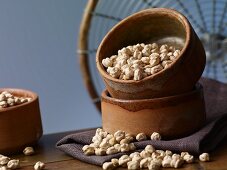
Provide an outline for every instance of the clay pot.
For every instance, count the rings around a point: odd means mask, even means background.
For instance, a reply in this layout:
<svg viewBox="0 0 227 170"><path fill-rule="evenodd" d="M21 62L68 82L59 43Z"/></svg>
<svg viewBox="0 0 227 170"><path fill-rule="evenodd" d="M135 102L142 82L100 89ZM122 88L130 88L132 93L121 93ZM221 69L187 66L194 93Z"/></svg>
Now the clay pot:
<svg viewBox="0 0 227 170"><path fill-rule="evenodd" d="M17 89L0 89L0 93L4 91L8 91L15 96L22 97L29 97L33 99L28 102L18 105L0 109L0 154L12 154L18 152L22 152L26 146L30 146L36 143L42 135L43 131L42 130L42 126L39 106L38 95L33 92L27 90Z"/></svg>
<svg viewBox="0 0 227 170"><path fill-rule="evenodd" d="M181 14L175 10L160 8L154 8L152 9L147 9L132 15L120 22L109 31L102 41L97 51L96 62L98 70L104 80L107 89L112 97L120 99L139 99L160 97L179 94L192 90L194 86L201 76L205 66L205 54L204 49L199 39L187 19ZM130 80L121 80L111 77L106 71L101 62L105 58L117 54L118 50L129 45L133 45L139 43L150 43L152 42L165 43L176 46L181 47L182 49L181 55L173 62L171 66L155 74L138 81Z"/></svg>
<svg viewBox="0 0 227 170"><path fill-rule="evenodd" d="M203 90L202 86L198 84L195 89L189 92L178 95L160 98L151 99L129 100L111 98L107 90L104 90L102 94L102 100L101 104L102 114L102 121L103 129L109 133L113 133L119 130L123 130L126 132L131 133L135 135L141 132L143 132L150 136L154 132L159 132L164 139L171 139L186 136L196 131L204 125L206 116L205 111L204 99L203 94Z"/></svg>

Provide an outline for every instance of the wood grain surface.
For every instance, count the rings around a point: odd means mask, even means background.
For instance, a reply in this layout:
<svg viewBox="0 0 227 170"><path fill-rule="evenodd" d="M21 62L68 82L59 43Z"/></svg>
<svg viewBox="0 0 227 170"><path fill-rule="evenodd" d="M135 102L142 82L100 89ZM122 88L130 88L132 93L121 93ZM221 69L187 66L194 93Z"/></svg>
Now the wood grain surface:
<svg viewBox="0 0 227 170"><path fill-rule="evenodd" d="M35 155L31 156L26 156L22 154L18 155L12 155L9 157L20 159L21 165L21 170L32 170L34 165L37 161L41 161L46 163L46 168L44 169L51 170L90 170L88 169L97 170L101 170L102 168L100 167L85 163L75 159L67 155L55 148L55 145L57 141L63 137L68 134L73 133L72 131L70 132L66 132L54 134L44 135L41 139L37 146L35 147L36 153ZM213 159L209 162L205 162L205 163L197 161L195 163L191 164L184 165L184 167L180 169L185 170L227 170L227 137L218 148L212 153L211 154L211 159ZM127 170L124 168L117 168L120 170ZM171 167L166 169L171 170Z"/></svg>

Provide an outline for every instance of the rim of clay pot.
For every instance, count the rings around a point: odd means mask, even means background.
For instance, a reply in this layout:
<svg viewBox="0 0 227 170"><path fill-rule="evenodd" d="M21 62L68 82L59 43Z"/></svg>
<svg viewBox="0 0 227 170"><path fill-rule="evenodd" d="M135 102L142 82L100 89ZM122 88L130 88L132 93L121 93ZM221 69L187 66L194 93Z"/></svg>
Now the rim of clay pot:
<svg viewBox="0 0 227 170"><path fill-rule="evenodd" d="M191 91L184 93L176 95L169 96L157 98L145 99L139 99L131 100L123 99L119 99L111 97L107 89L105 89L102 93L101 98L102 96L102 100L109 101L115 103L124 103L124 104L128 103L132 103L136 105L139 105L139 103L157 103L171 101L169 102L177 101L181 101L182 99L186 100L185 99L189 100L195 95L202 92L203 88L203 86L199 83L198 82L195 86L195 88ZM186 97L188 98L185 98Z"/></svg>
<svg viewBox="0 0 227 170"><path fill-rule="evenodd" d="M38 95L34 92L27 90L23 89L11 88L0 88L0 93L4 91L7 91L15 95L16 93L16 97L19 93L20 96L28 95L26 96L31 98L31 100L30 101L20 104L17 105L4 108L2 108L0 109L0 113L2 113L10 110L14 110L20 108L20 107L28 105L33 102L37 100L38 99Z"/></svg>
<svg viewBox="0 0 227 170"><path fill-rule="evenodd" d="M151 8L153 9L149 9L143 10L127 17L114 26L105 36L101 42L98 48L96 56L96 64L99 71L103 77L112 81L120 83L131 84L135 84L143 82L153 78L158 77L165 73L168 69L169 72L173 68L176 63L182 62L182 56L189 47L189 43L191 39L192 31L192 29L189 22L185 16L184 16L179 12L175 10L167 8ZM177 59L178 60L174 60L170 66L164 69L159 72L152 75L146 77L141 80L123 80L111 77L106 71L102 64L99 60L100 60L99 54L103 45L111 34L125 23L137 16L142 14L145 13L149 13L149 15L156 15L164 16L167 14L179 22L184 27L185 31L185 41L182 49L180 54Z"/></svg>

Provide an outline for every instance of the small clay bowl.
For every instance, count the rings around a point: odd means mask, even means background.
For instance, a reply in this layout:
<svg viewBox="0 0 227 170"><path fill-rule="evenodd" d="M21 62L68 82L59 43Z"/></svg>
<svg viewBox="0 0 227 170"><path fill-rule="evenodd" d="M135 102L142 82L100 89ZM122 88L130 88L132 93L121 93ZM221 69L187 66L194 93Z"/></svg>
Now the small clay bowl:
<svg viewBox="0 0 227 170"><path fill-rule="evenodd" d="M184 16L175 10L160 8L153 8L139 12L128 17L120 22L109 31L102 41L97 51L96 62L98 70L104 80L107 89L112 97L120 99L140 99L161 97L179 94L192 90L197 81L201 76L205 66L205 52L201 42L188 21ZM160 44L164 44L164 43L182 48L180 56L167 68L155 74L138 81L130 80L121 80L111 77L106 71L102 64L102 59L117 54L118 50L129 45L133 45L139 43L150 43L152 42L157 42Z"/></svg>
<svg viewBox="0 0 227 170"><path fill-rule="evenodd" d="M0 93L4 91L8 91L15 96L22 97L28 97L33 99L28 102L18 105L0 109L0 154L11 154L19 152L22 152L25 147L33 145L37 142L42 135L43 131L42 132L42 127L40 111L38 97L35 93L30 91L21 89L16 89L6 88L4 89L0 89Z"/></svg>
<svg viewBox="0 0 227 170"><path fill-rule="evenodd" d="M202 86L199 83L192 91L178 95L160 98L151 99L129 100L111 98L107 90L104 90L102 94L102 100L101 104L102 114L102 121L103 129L108 132L113 133L119 130L124 130L124 131L135 135L142 132L146 133L149 137L153 132L159 132L164 139L170 139L182 137L186 136L198 130L204 125L206 117L205 107L204 103L203 90Z"/></svg>

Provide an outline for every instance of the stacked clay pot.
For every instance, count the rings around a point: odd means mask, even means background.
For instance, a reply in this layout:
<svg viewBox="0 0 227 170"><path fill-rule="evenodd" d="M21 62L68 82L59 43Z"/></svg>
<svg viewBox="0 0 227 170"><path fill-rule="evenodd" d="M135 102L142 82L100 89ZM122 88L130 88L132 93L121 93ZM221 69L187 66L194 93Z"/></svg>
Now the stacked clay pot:
<svg viewBox="0 0 227 170"><path fill-rule="evenodd" d="M102 94L102 108L103 128L110 133L120 129L135 134L139 132L144 132L150 134L155 131L167 138L174 138L187 135L199 129L203 124L205 120L205 110L202 86L196 83L201 76L205 66L205 52L201 42L187 19L181 14L175 10L160 8L154 8L141 11L128 17L120 22L109 31L102 41L98 49L96 58L97 68L103 79L107 89ZM162 42L169 45L176 45L181 47L181 55L168 67L155 74L149 76L139 81L131 80L122 80L111 77L106 71L102 64L103 59L112 55L117 54L118 50L129 45L140 43L148 43L151 42Z"/></svg>

